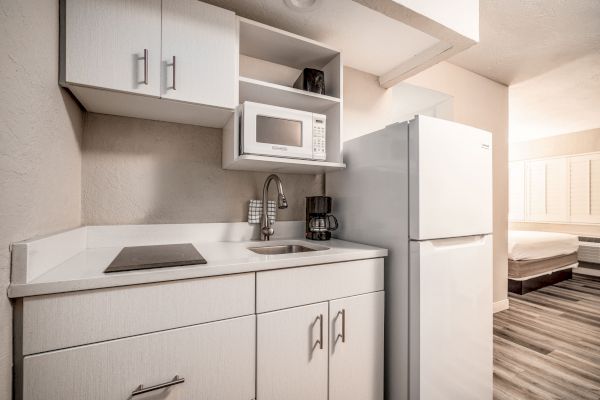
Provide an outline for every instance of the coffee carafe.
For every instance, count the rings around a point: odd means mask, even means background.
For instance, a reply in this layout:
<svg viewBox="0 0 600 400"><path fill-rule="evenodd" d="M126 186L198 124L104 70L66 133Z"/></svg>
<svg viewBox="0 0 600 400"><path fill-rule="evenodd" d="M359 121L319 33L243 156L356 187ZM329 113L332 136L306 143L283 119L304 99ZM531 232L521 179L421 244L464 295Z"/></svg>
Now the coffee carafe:
<svg viewBox="0 0 600 400"><path fill-rule="evenodd" d="M338 229L338 222L335 216L331 215L332 201L331 197L325 196L314 196L306 198L306 215L305 238L313 240L329 240L331 237L331 231Z"/></svg>

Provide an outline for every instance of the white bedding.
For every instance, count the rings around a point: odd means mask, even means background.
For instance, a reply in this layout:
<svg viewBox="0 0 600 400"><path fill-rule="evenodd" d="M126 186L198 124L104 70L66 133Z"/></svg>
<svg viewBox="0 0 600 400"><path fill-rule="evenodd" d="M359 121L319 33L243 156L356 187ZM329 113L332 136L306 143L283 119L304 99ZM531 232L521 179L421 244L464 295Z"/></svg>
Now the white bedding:
<svg viewBox="0 0 600 400"><path fill-rule="evenodd" d="M579 246L579 241L577 236L569 234L549 232L531 231L514 231L510 230L508 234L508 258L514 260L531 260L552 257L569 254L577 251Z"/></svg>

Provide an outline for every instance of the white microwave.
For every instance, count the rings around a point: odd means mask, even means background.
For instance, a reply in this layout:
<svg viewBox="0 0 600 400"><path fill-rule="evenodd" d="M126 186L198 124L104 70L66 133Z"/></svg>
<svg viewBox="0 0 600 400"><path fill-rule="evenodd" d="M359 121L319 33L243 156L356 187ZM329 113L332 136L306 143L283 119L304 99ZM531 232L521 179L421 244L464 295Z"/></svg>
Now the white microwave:
<svg viewBox="0 0 600 400"><path fill-rule="evenodd" d="M245 101L240 107L240 154L247 154L293 158L313 160L326 160L326 116L309 112Z"/></svg>

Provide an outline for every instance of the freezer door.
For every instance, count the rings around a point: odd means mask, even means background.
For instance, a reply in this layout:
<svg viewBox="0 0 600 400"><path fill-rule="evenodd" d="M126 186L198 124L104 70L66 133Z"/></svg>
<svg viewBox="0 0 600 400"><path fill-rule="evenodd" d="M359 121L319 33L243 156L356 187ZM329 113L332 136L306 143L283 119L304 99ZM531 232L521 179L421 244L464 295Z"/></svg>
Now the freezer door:
<svg viewBox="0 0 600 400"><path fill-rule="evenodd" d="M493 354L492 235L475 236L418 242L410 241L410 352L410 399L431 400L491 400L493 391Z"/></svg>
<svg viewBox="0 0 600 400"><path fill-rule="evenodd" d="M491 133L482 130L449 121L419 115L409 123L409 186L410 208L410 238L416 240L422 240L492 233L492 154Z"/></svg>

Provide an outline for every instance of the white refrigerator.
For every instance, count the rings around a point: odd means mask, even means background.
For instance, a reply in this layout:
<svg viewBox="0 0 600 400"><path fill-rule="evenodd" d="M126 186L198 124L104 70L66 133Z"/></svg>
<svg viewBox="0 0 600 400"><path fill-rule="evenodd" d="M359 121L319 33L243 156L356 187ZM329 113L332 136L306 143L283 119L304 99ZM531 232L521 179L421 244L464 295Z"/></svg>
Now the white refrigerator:
<svg viewBox="0 0 600 400"><path fill-rule="evenodd" d="M345 170L326 174L326 194L333 197L333 212L341 223L336 237L389 248L385 271L386 306L385 355L385 397L389 400L490 400L493 394L492 237L492 156L491 133L449 121L419 115L410 121L391 125L380 131L362 136L344 143Z"/></svg>

